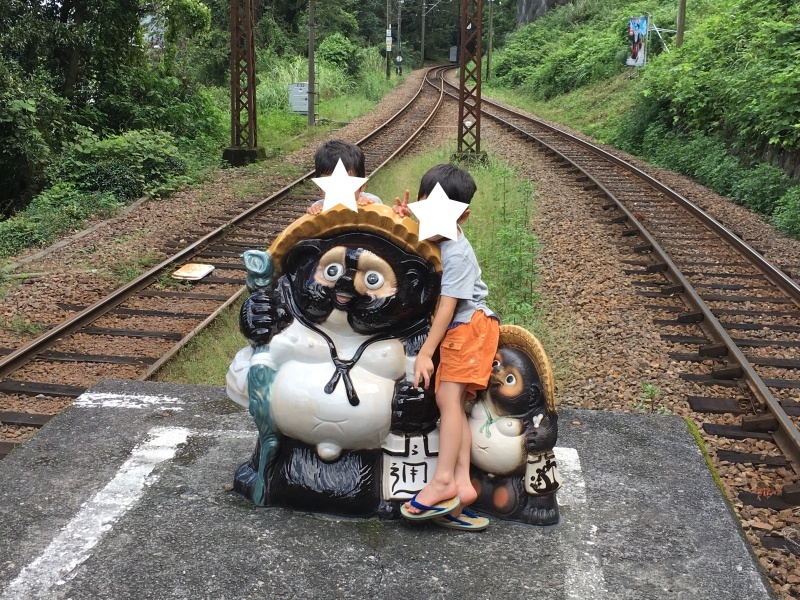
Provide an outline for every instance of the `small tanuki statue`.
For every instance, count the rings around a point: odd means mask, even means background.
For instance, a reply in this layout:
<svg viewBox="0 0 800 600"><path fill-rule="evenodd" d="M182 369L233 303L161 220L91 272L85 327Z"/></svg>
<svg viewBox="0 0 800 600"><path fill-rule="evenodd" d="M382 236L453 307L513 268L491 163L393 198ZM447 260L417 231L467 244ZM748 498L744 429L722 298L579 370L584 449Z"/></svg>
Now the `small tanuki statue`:
<svg viewBox="0 0 800 600"><path fill-rule="evenodd" d="M501 324L499 346L488 388L479 394L468 415L472 438L471 459L471 480L479 494L474 508L502 518L536 524L552 524L558 520L558 508L555 491L561 486L553 450L557 437L557 414L554 403L554 386L552 372L544 349L536 337L522 327Z"/></svg>
<svg viewBox="0 0 800 600"><path fill-rule="evenodd" d="M258 505L278 506L346 516L397 518L402 504L423 488L434 472L438 446L437 409L432 387L426 390L412 387L414 359L425 339L439 291L441 263L437 244L418 240L418 224L379 203L353 210L339 205L316 216L304 215L281 233L267 251L247 251L244 256L249 294L240 313L240 327L251 343L236 354L227 376L228 396L249 410L259 432L253 456L235 471L234 489ZM547 358L537 340L524 329L503 326L493 380L471 409L473 480L480 497L474 507L500 517L538 525L554 524L559 518L555 492L560 484L552 451L557 435L557 416L553 401L552 376Z"/></svg>

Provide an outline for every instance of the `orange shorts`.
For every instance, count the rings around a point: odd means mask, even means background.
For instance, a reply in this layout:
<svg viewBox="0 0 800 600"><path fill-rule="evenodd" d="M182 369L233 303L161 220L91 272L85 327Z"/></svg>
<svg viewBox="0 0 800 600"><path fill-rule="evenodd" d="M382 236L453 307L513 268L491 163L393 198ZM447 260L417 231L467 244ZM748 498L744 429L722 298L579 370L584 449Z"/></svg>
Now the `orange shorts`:
<svg viewBox="0 0 800 600"><path fill-rule="evenodd" d="M442 381L461 383L466 383L467 400L474 398L477 392L487 387L492 370L492 366L497 350L499 339L499 323L497 318L487 316L482 310L476 310L469 323L465 323L448 330L439 348L440 358L435 380L435 392Z"/></svg>

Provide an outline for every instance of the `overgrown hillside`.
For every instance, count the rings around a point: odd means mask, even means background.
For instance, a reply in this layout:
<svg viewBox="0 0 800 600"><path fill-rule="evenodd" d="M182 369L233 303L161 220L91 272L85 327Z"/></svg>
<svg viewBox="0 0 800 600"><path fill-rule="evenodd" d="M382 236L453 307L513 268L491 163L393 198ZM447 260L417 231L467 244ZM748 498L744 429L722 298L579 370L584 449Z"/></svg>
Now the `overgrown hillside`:
<svg viewBox="0 0 800 600"><path fill-rule="evenodd" d="M688 1L684 44L676 49L674 32L677 16L677 1L576 0L513 34L495 61L489 92L507 90L534 110L541 109L561 120L658 165L680 171L772 220L783 232L800 238L800 29L800 4L787 0L755 0ZM627 67L629 18L646 15L658 31L649 31L646 67Z"/></svg>
<svg viewBox="0 0 800 600"><path fill-rule="evenodd" d="M64 233L81 227L87 218L107 214L143 196L164 196L182 185L196 181L219 165L223 148L230 143L230 3L226 0L122 0L118 1L0 0L0 259L14 255L31 246L45 246ZM384 76L385 60L375 43L386 35L382 0L350 1L318 6L316 60L318 116L334 121L348 120L369 110L394 84ZM306 131L307 117L289 110L288 83L308 80L306 5L277 1L259 4L255 21L257 98L259 144L274 154L287 150L287 141Z"/></svg>

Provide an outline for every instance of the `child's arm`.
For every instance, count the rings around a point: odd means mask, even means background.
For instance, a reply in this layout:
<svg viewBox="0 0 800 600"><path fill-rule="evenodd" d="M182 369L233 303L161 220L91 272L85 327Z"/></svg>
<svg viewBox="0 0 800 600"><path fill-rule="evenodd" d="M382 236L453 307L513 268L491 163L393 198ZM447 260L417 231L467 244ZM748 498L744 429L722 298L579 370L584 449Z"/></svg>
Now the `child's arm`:
<svg viewBox="0 0 800 600"><path fill-rule="evenodd" d="M432 357L444 337L453 318L458 299L441 295L427 339L420 350L414 364L414 386L419 388L420 380L424 382L424 389L429 386L434 369Z"/></svg>

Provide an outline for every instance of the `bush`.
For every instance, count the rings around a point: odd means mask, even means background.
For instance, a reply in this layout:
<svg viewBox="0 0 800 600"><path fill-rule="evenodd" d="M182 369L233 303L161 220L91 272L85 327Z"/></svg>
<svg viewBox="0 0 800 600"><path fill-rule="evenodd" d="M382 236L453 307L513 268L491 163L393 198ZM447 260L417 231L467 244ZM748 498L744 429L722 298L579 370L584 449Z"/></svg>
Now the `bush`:
<svg viewBox="0 0 800 600"><path fill-rule="evenodd" d="M112 194L105 192L84 192L71 183L58 183L33 199L26 210L0 223L0 257L7 257L15 255L25 248L33 246L44 246L50 243L59 235L67 231L81 227L85 220L93 216L104 216L109 214L120 206Z"/></svg>
<svg viewBox="0 0 800 600"><path fill-rule="evenodd" d="M380 47L373 47L361 50L359 59L361 66L359 77L358 91L368 100L374 102L379 100L391 89L392 85L390 81L385 77L385 56L382 56ZM404 64L414 64L414 52L404 53Z"/></svg>
<svg viewBox="0 0 800 600"><path fill-rule="evenodd" d="M39 235L38 224L30 221L21 216L15 216L0 222L0 258L5 258L19 254L22 250L28 247L42 245Z"/></svg>
<svg viewBox="0 0 800 600"><path fill-rule="evenodd" d="M792 206L790 188L794 189L792 180L780 169L765 163L758 163L752 166L743 165L739 159L733 156L721 136L706 136L696 132L690 135L680 135L668 130L663 124L655 123L646 129L640 151L643 157L659 166L685 174L755 212L763 215L772 216L778 207L782 197L790 199L784 201L786 214L782 221L791 222Z"/></svg>
<svg viewBox="0 0 800 600"><path fill-rule="evenodd" d="M304 57L296 57L289 59L282 59L268 54L259 58L262 71L256 94L258 110L265 111L270 109L287 110L289 106L288 87L290 83L304 82L308 81L308 60ZM345 72L334 65L326 62L319 62L316 74L316 80L318 99L323 100L342 95L348 94L356 84L355 80L349 79Z"/></svg>
<svg viewBox="0 0 800 600"><path fill-rule="evenodd" d="M51 180L69 182L82 192L109 192L121 202L127 203L146 194L155 195L177 188L183 180L181 176L186 173L186 163L181 157L172 135L163 131L145 130L128 132L101 140L89 132L85 132L84 138L68 147L50 173Z"/></svg>
<svg viewBox="0 0 800 600"><path fill-rule="evenodd" d="M782 170L766 163L761 163L751 169L743 176L733 183L731 197L738 203L746 205L752 211L765 215L772 215L780 198L786 194L790 186L790 179Z"/></svg>
<svg viewBox="0 0 800 600"><path fill-rule="evenodd" d="M18 66L0 57L0 160L0 214L10 214L15 210L22 208L29 199L40 190L44 182L44 172L52 154L51 149L53 132L61 132L66 128L58 115L66 110L66 102L50 92L48 78L44 73L38 72L28 76L20 72Z"/></svg>
<svg viewBox="0 0 800 600"><path fill-rule="evenodd" d="M360 70L359 51L357 47L340 33L337 32L325 38L319 45L316 50L316 55L319 59L328 63L336 67L351 77L355 76Z"/></svg>
<svg viewBox="0 0 800 600"><path fill-rule="evenodd" d="M800 29L796 25L800 16L800 4L787 2L745 2L741 0L727 0L716 5L713 13L698 21L679 51L659 56L643 74L639 87L648 94L640 100L666 105L668 118L677 128L705 132L722 132L746 148L757 147L766 142L793 152L800 148L800 131L797 127L800 98L800 63L796 60L800 47Z"/></svg>
<svg viewBox="0 0 800 600"><path fill-rule="evenodd" d="M800 185L795 185L788 190L786 194L777 201L776 205L776 209L773 215L772 222L774 226L784 233L795 238L800 238Z"/></svg>
<svg viewBox="0 0 800 600"><path fill-rule="evenodd" d="M670 10L654 2L644 2L634 8L630 2L605 0L584 0L563 5L550 10L541 18L509 35L505 48L498 54L493 71L502 84L512 87L521 87L536 100L546 100L586 85L604 80L624 70L628 46L627 33L628 19L635 14L652 13L650 17L660 23L674 20ZM663 49L663 45L653 36L648 50L649 56L657 56Z"/></svg>
<svg viewBox="0 0 800 600"><path fill-rule="evenodd" d="M86 219L95 216L104 216L109 214L121 205L111 193L94 191L86 192L79 189L72 183L58 183L34 198L23 214L25 218L34 223L44 232L41 237L49 239L62 232L82 226Z"/></svg>
<svg viewBox="0 0 800 600"><path fill-rule="evenodd" d="M118 85L118 89L97 100L93 118L88 118L83 122L98 123L94 128L104 134L117 133L123 130L159 130L168 132L175 136L194 138L204 136L221 139L224 132L225 115L215 103L211 94L204 86L194 86L177 77L164 75L156 72L136 71Z"/></svg>

